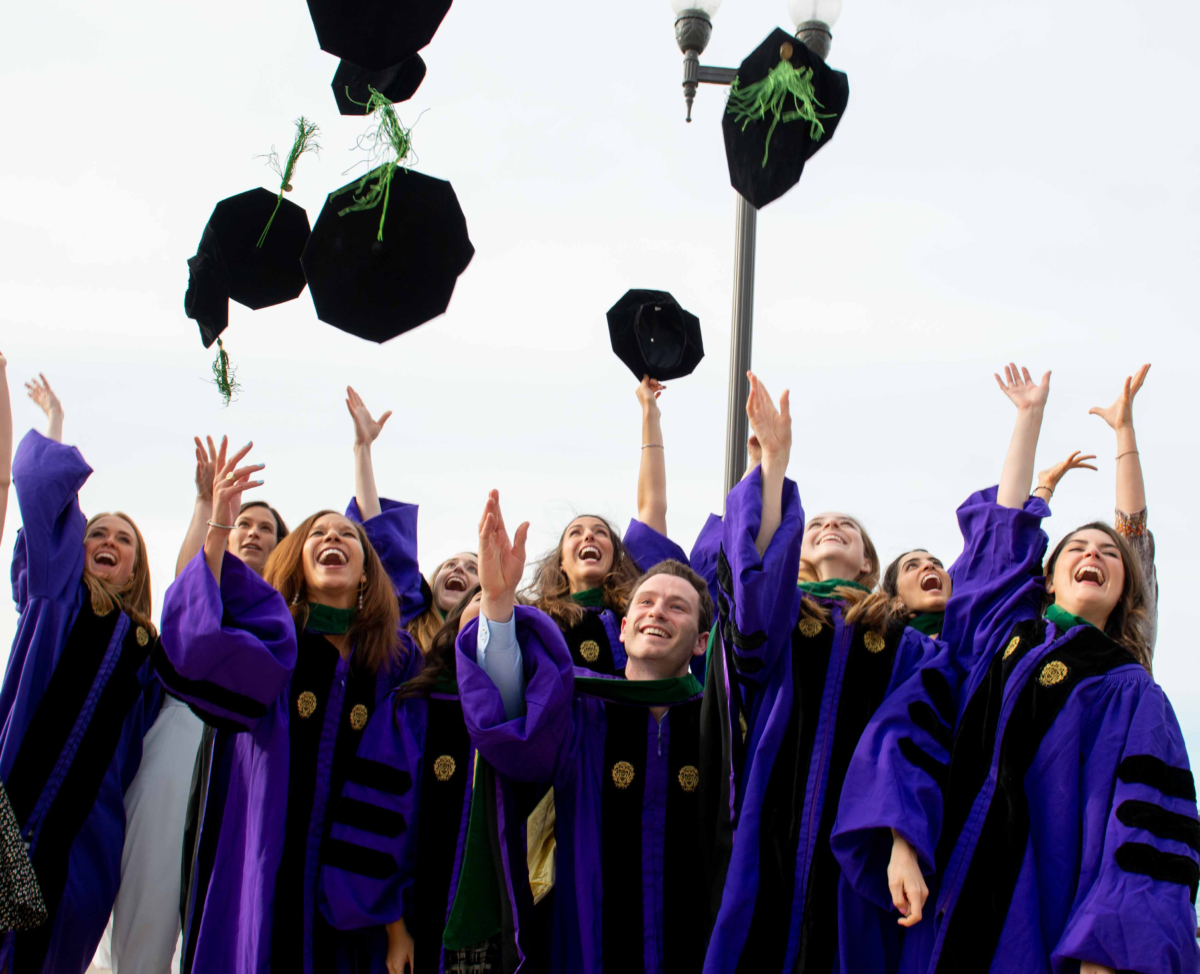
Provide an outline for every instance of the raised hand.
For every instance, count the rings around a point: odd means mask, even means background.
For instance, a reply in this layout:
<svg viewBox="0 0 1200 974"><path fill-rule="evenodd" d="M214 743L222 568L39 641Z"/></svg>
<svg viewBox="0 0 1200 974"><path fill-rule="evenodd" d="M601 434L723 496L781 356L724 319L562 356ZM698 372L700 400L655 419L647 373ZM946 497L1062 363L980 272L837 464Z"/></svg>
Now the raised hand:
<svg viewBox="0 0 1200 974"><path fill-rule="evenodd" d="M637 397L644 411L657 410L657 399L667 387L657 380L645 375L642 379L636 391Z"/></svg>
<svg viewBox="0 0 1200 974"><path fill-rule="evenodd" d="M526 554L525 545L530 522L523 522L518 528L513 539L509 537L500 507L498 490L491 490L479 525L478 570L483 597L481 609L489 620L504 622L510 617L516 594L524 570Z"/></svg>
<svg viewBox="0 0 1200 974"><path fill-rule="evenodd" d="M379 435L385 423L392 414L390 410L382 414L377 421L373 418L360 397L354 389L348 386L347 391L346 405L354 422L355 432L355 446L370 446Z"/></svg>
<svg viewBox="0 0 1200 974"><path fill-rule="evenodd" d="M227 440L223 438L215 462L215 472L212 484L213 512L210 527L219 531L228 530L217 526L233 526L243 491L263 485L263 479L251 480L250 476L265 467L264 463L239 466L240 462L252 448L253 443L249 442L227 459Z"/></svg>
<svg viewBox="0 0 1200 974"><path fill-rule="evenodd" d="M1151 364L1144 364L1134 376L1126 378L1122 392L1108 408L1094 407L1089 410L1089 414L1100 416L1114 431L1133 427L1133 416L1132 412L1133 400L1143 384Z"/></svg>
<svg viewBox="0 0 1200 974"><path fill-rule="evenodd" d="M196 461L195 482L198 497L205 500L211 500L213 492L213 482L216 468L217 456L217 450L211 436L207 436L207 451L199 437L194 437ZM222 436L222 449L226 447L226 438Z"/></svg>
<svg viewBox="0 0 1200 974"><path fill-rule="evenodd" d="M753 372L747 371L751 386L746 408L748 418L755 438L760 446L762 458L785 456L790 453L792 434L790 410L790 394L787 389L781 394L778 409L766 388Z"/></svg>
<svg viewBox="0 0 1200 974"><path fill-rule="evenodd" d="M1085 469L1096 471L1097 467L1085 461L1096 459L1095 455L1082 455L1080 451L1075 451L1066 459L1057 463L1042 471L1038 475L1038 489L1048 489L1052 495L1062 477L1069 471L1075 469Z"/></svg>
<svg viewBox="0 0 1200 974"><path fill-rule="evenodd" d="M994 374L998 386L1019 410L1044 407L1048 398L1051 373L1047 371L1039 384L1034 382L1027 368L1018 369L1013 362L1005 367L1005 379L1002 380L998 374Z"/></svg>
<svg viewBox="0 0 1200 974"><path fill-rule="evenodd" d="M51 439L61 442L62 438L62 425L64 413L61 403L43 374L39 373L39 377L24 383L30 398L43 410L49 420L47 436Z"/></svg>

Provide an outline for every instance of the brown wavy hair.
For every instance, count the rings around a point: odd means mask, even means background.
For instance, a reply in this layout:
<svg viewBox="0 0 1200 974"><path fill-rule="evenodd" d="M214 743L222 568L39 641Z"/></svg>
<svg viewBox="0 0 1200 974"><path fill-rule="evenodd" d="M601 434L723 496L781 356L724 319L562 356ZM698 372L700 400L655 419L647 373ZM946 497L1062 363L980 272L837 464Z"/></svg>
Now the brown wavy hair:
<svg viewBox="0 0 1200 974"><path fill-rule="evenodd" d="M402 644L398 636L400 613L399 603L393 584L360 523L352 521L364 553L364 572L366 580L362 587L362 608L358 610L347 634L354 651L351 663L375 674L399 664L403 658ZM343 516L337 511L326 509L311 515L279 542L267 561L263 578L283 596L288 605L298 631L302 631L307 621L309 611L306 599L303 554L304 544L317 519L332 514Z"/></svg>
<svg viewBox="0 0 1200 974"><path fill-rule="evenodd" d="M852 580L874 591L866 592L850 586L837 587L834 591L836 596L845 604L844 617L846 625L861 625L883 636L889 622L889 597L877 589L880 578L880 562L876 547L865 528L856 518L846 518L853 522L858 529L863 540L865 555L872 568ZM832 624L829 611L817 601L806 595L801 600L801 617L813 618L824 625ZM801 560L798 575L798 582L816 582L820 580L811 564Z"/></svg>
<svg viewBox="0 0 1200 974"><path fill-rule="evenodd" d="M1126 540L1109 525L1103 522L1095 521L1081 526L1067 534L1054 549L1046 564L1045 575L1047 582L1052 580L1057 561L1065 545L1082 531L1091 529L1101 531L1111 539L1120 552L1125 574L1123 588L1117 603L1110 613L1103 632L1132 655L1148 672L1152 672L1151 650L1144 636L1149 619L1145 604L1145 593L1143 572L1140 563ZM1055 602L1055 596L1047 590L1043 602L1043 611Z"/></svg>
<svg viewBox="0 0 1200 974"><path fill-rule="evenodd" d="M428 696L435 684L444 679L456 679L456 665L455 648L461 616L476 594L481 591L481 586L476 584L468 590L450 611L432 639L426 653L424 666L419 674L402 685L397 692L397 698L402 699L418 696Z"/></svg>
<svg viewBox="0 0 1200 974"><path fill-rule="evenodd" d="M568 629L582 619L587 609L571 600L569 580L562 568L563 543L566 531L574 521L586 516L601 521L608 530L613 548L612 564L601 583L604 606L620 615L624 615L632 585L642 573L618 534L606 519L597 515L581 514L572 519L564 529L557 546L543 557L536 567L533 580L525 594L533 605L553 618L563 629Z"/></svg>
<svg viewBox="0 0 1200 974"><path fill-rule="evenodd" d="M97 513L88 519L85 528L85 536L95 522L102 517L111 516L124 520L133 531L137 544L137 553L130 578L119 588L100 578L85 567L82 579L89 589L93 611L100 616L106 615L114 608L120 608L134 623L147 629L153 637L157 635L157 631L151 620L152 612L151 580L145 542L139 528L127 514L118 511Z"/></svg>

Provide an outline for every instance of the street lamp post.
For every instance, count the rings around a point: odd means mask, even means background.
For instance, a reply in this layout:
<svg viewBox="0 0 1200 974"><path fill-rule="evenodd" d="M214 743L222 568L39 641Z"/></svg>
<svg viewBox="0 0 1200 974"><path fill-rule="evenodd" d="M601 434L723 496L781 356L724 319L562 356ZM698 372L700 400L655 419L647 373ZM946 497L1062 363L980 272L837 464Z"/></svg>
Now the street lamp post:
<svg viewBox="0 0 1200 974"><path fill-rule="evenodd" d="M748 422L744 406L750 389L746 374L751 362L757 210L738 192L736 198L734 270L724 478L724 495L728 494L741 478L747 459ZM701 65L698 60L712 36L712 18L723 0L670 0L675 19L676 40L684 56L683 88L687 110L686 121L691 123L691 110L699 83L730 85L736 77L737 69ZM831 28L840 14L843 0L789 0L789 13L796 30L796 37L822 59L827 57L831 41Z"/></svg>

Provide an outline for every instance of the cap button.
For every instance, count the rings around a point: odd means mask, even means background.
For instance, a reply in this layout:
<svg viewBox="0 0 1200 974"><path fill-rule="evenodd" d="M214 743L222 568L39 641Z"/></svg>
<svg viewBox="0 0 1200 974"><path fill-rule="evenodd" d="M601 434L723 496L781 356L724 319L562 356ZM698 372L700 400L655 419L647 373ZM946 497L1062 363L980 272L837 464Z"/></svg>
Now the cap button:
<svg viewBox="0 0 1200 974"><path fill-rule="evenodd" d="M780 47L780 55L782 60L790 60L794 51L793 45L789 42L785 42Z"/></svg>

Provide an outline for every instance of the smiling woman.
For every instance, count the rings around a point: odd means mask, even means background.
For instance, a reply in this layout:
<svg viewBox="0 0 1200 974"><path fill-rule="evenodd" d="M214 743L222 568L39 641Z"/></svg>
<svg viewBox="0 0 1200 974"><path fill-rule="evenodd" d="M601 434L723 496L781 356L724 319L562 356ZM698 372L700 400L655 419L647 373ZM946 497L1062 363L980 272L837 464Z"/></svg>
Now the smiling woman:
<svg viewBox="0 0 1200 974"><path fill-rule="evenodd" d="M424 654L429 652L434 638L442 627L450 612L455 607L466 591L478 584L478 568L477 557L474 552L460 552L439 564L432 574L432 583L428 584L427 605L423 612L409 624L408 630Z"/></svg>

